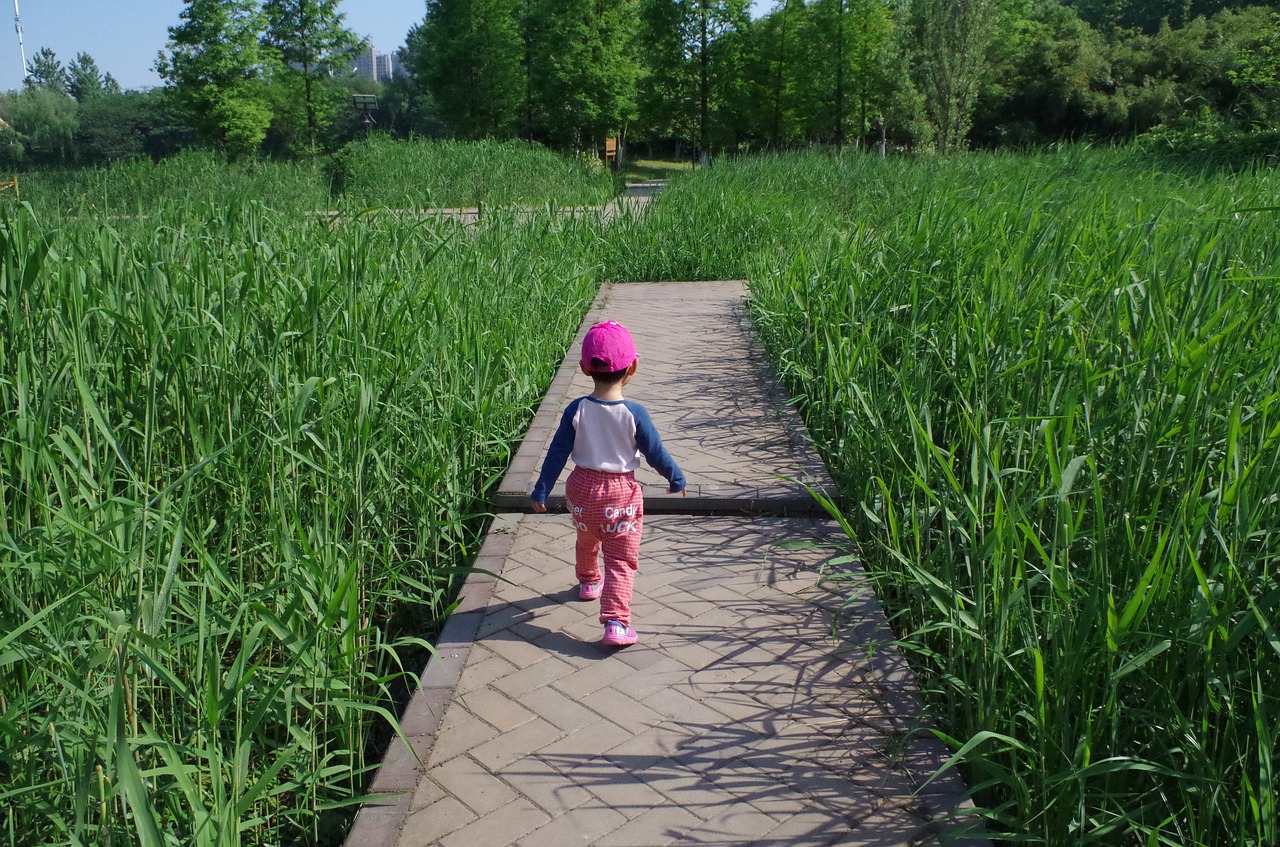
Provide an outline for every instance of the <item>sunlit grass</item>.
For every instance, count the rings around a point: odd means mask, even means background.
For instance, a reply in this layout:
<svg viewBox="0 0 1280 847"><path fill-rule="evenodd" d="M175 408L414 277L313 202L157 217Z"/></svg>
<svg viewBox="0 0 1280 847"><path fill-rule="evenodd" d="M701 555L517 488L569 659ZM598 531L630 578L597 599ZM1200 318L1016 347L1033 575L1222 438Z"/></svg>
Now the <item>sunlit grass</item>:
<svg viewBox="0 0 1280 847"><path fill-rule="evenodd" d="M483 228L361 217L340 227L252 205L202 216L185 206L163 215L173 226L126 220L110 226L64 220L57 230L22 209L0 217L0 406L5 412L0 458L0 796L5 811L0 843L278 844L339 839L344 806L362 790L401 693L414 687L434 627L448 611L454 577L474 553L487 491L496 482L599 281L585 257L597 237L586 223L496 216Z"/></svg>
<svg viewBox="0 0 1280 847"><path fill-rule="evenodd" d="M776 214L808 214L808 232L757 254L752 314L821 444L849 505L843 519L869 566L979 803L999 831L1031 843L1274 844L1278 838L1274 762L1280 754L1280 582L1280 479L1279 182L1272 172L1235 176L1163 173L1123 157L1073 151L1059 156L974 158L922 165L853 158L747 162L714 182L726 204L796 185L799 197L778 200Z"/></svg>

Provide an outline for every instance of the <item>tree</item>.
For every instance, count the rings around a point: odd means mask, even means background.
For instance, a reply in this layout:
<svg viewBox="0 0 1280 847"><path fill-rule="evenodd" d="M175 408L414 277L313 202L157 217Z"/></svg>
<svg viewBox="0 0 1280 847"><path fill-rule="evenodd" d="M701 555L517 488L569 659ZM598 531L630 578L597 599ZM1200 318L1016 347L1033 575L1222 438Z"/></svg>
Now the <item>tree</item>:
<svg viewBox="0 0 1280 847"><path fill-rule="evenodd" d="M975 108L974 142L994 146L1005 144L1023 145L1089 137L1105 137L1125 130L1124 106L1115 98L1108 96L1105 89L1116 80L1101 36L1080 19L1073 9L1054 0L1038 0L1025 18L1016 22L1014 34L1002 50L995 51L991 79Z"/></svg>
<svg viewBox="0 0 1280 847"><path fill-rule="evenodd" d="M694 141L697 135L695 104L697 97L697 78L688 56L688 46L691 38L690 23L683 4L669 0L641 0L639 41L645 45L642 57L643 70L638 86L638 106L641 135L651 141L661 140Z"/></svg>
<svg viewBox="0 0 1280 847"><path fill-rule="evenodd" d="M695 37L693 57L697 68L699 98L698 103L699 149L705 152L710 152L715 135L721 135L719 146L724 146L726 133L716 132L725 126L713 126L712 120L716 111L729 100L728 89L740 81L741 58L740 45L733 38L749 24L748 0L684 0L691 14Z"/></svg>
<svg viewBox="0 0 1280 847"><path fill-rule="evenodd" d="M87 100L106 91L106 80L91 56L86 53L79 53L67 70L68 82L68 93L78 102L83 103Z"/></svg>
<svg viewBox="0 0 1280 847"><path fill-rule="evenodd" d="M69 78L66 70L56 56L53 50L47 47L42 47L33 56L28 66L28 76L25 81L26 87L67 94L69 86Z"/></svg>
<svg viewBox="0 0 1280 847"><path fill-rule="evenodd" d="M21 158L41 164L63 164L72 161L74 154L73 138L78 127L77 104L64 93L38 86L18 92L10 92L0 96L0 119L10 127L22 148Z"/></svg>
<svg viewBox="0 0 1280 847"><path fill-rule="evenodd" d="M190 0L181 15L184 24L169 28L169 54L160 56L156 66L162 77L172 83L177 93L199 118L202 133L217 147L235 158L258 151L271 118L264 78L275 63L274 57L261 46L266 22L254 0Z"/></svg>
<svg viewBox="0 0 1280 847"><path fill-rule="evenodd" d="M743 79L744 47L740 36L750 23L747 0L644 0L641 13L643 38L648 59L640 101L646 126L665 126L680 133L676 138L694 142L701 152L728 145L742 130L735 116L741 115L748 86Z"/></svg>
<svg viewBox="0 0 1280 847"><path fill-rule="evenodd" d="M438 108L441 120L461 138L508 137L514 132L525 95L525 86L521 63L525 47L519 24L520 0L428 0L426 19L409 31L406 47L406 57L412 72L423 80Z"/></svg>
<svg viewBox="0 0 1280 847"><path fill-rule="evenodd" d="M278 69L279 78L289 89L300 89L300 100L304 112L308 148L314 153L316 149L316 138L321 122L331 120L337 109L337 97L327 96L328 89L325 84L340 57L357 45L358 40L352 32L343 26L344 16L337 9L339 0L264 0L263 9L267 23L264 44L278 55L281 62Z"/></svg>
<svg viewBox="0 0 1280 847"><path fill-rule="evenodd" d="M833 87L833 114L837 148L844 144L846 129L852 122L855 135L864 136L871 128L873 119L883 119L894 84L892 76L893 61L888 52L893 42L893 22L884 0L827 0L827 5L833 8L836 18L832 34L837 59L832 63L836 78Z"/></svg>
<svg viewBox="0 0 1280 847"><path fill-rule="evenodd" d="M634 37L635 0L600 2L596 0L532 0L526 6L525 27L529 131L561 148L592 149L602 145L606 134L617 132L634 116L638 67L631 45Z"/></svg>
<svg viewBox="0 0 1280 847"><path fill-rule="evenodd" d="M916 73L939 152L946 153L958 148L966 142L971 123L973 109L988 66L988 55L997 20L996 0L915 0L911 7L912 25L916 40Z"/></svg>
<svg viewBox="0 0 1280 847"><path fill-rule="evenodd" d="M771 147L781 147L799 140L799 96L810 88L803 48L808 27L807 8L803 0L785 0L778 9L768 16L759 28L766 35L768 70L768 80L765 86L769 103L767 140Z"/></svg>
<svg viewBox="0 0 1280 847"><path fill-rule="evenodd" d="M145 153L145 135L140 125L140 111L135 100L144 96L140 94L95 96L81 104L79 126L74 139L79 160L90 165L143 157Z"/></svg>
<svg viewBox="0 0 1280 847"><path fill-rule="evenodd" d="M1274 123L1280 119L1280 13L1272 13L1269 18L1252 29L1255 39L1239 48L1235 68L1228 71L1227 76L1234 85L1240 88L1244 96L1246 118L1261 123Z"/></svg>
<svg viewBox="0 0 1280 847"><path fill-rule="evenodd" d="M79 105L78 111L79 125L74 137L77 159L82 163L99 164L144 157L160 159L196 145L198 139L189 115L175 104L173 93L167 89L155 89L148 92L104 92Z"/></svg>

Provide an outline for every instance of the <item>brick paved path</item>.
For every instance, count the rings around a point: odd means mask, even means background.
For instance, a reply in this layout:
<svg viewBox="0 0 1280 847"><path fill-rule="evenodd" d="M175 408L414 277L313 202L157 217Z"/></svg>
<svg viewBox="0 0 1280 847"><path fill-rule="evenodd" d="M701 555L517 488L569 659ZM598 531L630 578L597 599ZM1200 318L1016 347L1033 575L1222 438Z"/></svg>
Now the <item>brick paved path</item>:
<svg viewBox="0 0 1280 847"><path fill-rule="evenodd" d="M812 499L795 478L824 489L831 484L750 338L741 311L741 282L619 284L605 288L582 327L608 316L630 326L641 354L641 368L626 394L648 406L667 445L690 479L690 497L665 495L657 475L647 470L645 535L633 611L641 643L622 650L602 648L595 604L577 601L573 570L573 532L563 514L518 514L563 405L591 387L577 371L575 341L498 493L499 514L476 564L496 576L471 576L401 724L411 745L393 744L372 788L386 796L363 807L347 840L352 847L479 847L561 845L895 845L949 843L959 830L945 815L968 806L954 771L923 786L947 755L919 715L914 678L897 651L877 601L832 522L808 515Z"/></svg>
<svg viewBox="0 0 1280 847"><path fill-rule="evenodd" d="M647 406L665 445L690 479L686 496L666 494L666 481L646 466L636 472L645 489L646 513L661 511L785 511L793 514L814 513L816 504L800 482L828 489L831 484L824 465L810 447L801 422L767 368L763 353L748 334L742 302L746 291L742 282L638 283L606 286L589 312L494 498L499 507L524 508L563 409L574 398L592 391L592 381L578 370L576 353L589 325L613 317L628 326L636 340L640 358L637 374L624 393ZM548 504L563 503L564 473Z"/></svg>

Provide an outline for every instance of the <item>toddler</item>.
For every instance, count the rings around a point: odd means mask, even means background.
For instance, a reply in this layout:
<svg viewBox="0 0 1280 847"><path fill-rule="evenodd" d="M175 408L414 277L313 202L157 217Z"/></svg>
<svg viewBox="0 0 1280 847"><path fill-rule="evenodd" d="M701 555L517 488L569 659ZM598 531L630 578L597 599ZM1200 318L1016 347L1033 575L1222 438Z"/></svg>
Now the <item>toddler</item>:
<svg viewBox="0 0 1280 847"><path fill-rule="evenodd" d="M631 625L630 609L642 530L643 496L634 474L642 456L669 482L669 493L684 492L686 478L665 449L645 407L623 397L622 389L637 371L638 355L630 332L618 322L608 321L591 326L582 343L581 370L595 382L592 394L571 401L552 440L538 480L531 495L533 511L546 512L546 499L571 455L575 466L566 481L566 499L577 534L575 557L580 600L600 600L600 620L604 625L603 644L613 646L633 645L639 637ZM604 564L602 573L599 560L602 549Z"/></svg>

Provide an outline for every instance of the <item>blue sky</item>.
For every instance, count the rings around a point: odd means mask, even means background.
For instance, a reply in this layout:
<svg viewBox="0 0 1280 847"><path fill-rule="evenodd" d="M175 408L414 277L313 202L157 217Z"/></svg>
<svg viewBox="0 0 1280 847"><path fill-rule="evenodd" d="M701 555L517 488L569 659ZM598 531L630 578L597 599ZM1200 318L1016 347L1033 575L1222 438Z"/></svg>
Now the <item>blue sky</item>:
<svg viewBox="0 0 1280 847"><path fill-rule="evenodd" d="M167 44L168 28L181 22L179 16L186 4L181 0L18 0L23 32L23 44L28 62L38 49L49 46L65 66L80 52L89 53L102 71L111 73L124 88L140 88L162 84L153 69L157 55ZM425 0L345 0L341 5L347 24L356 34L369 37L379 52L390 52L403 45L406 32L425 16ZM13 26L13 0L0 0L0 91L18 88L23 77L17 35ZM756 15L773 5L772 0L753 0Z"/></svg>

